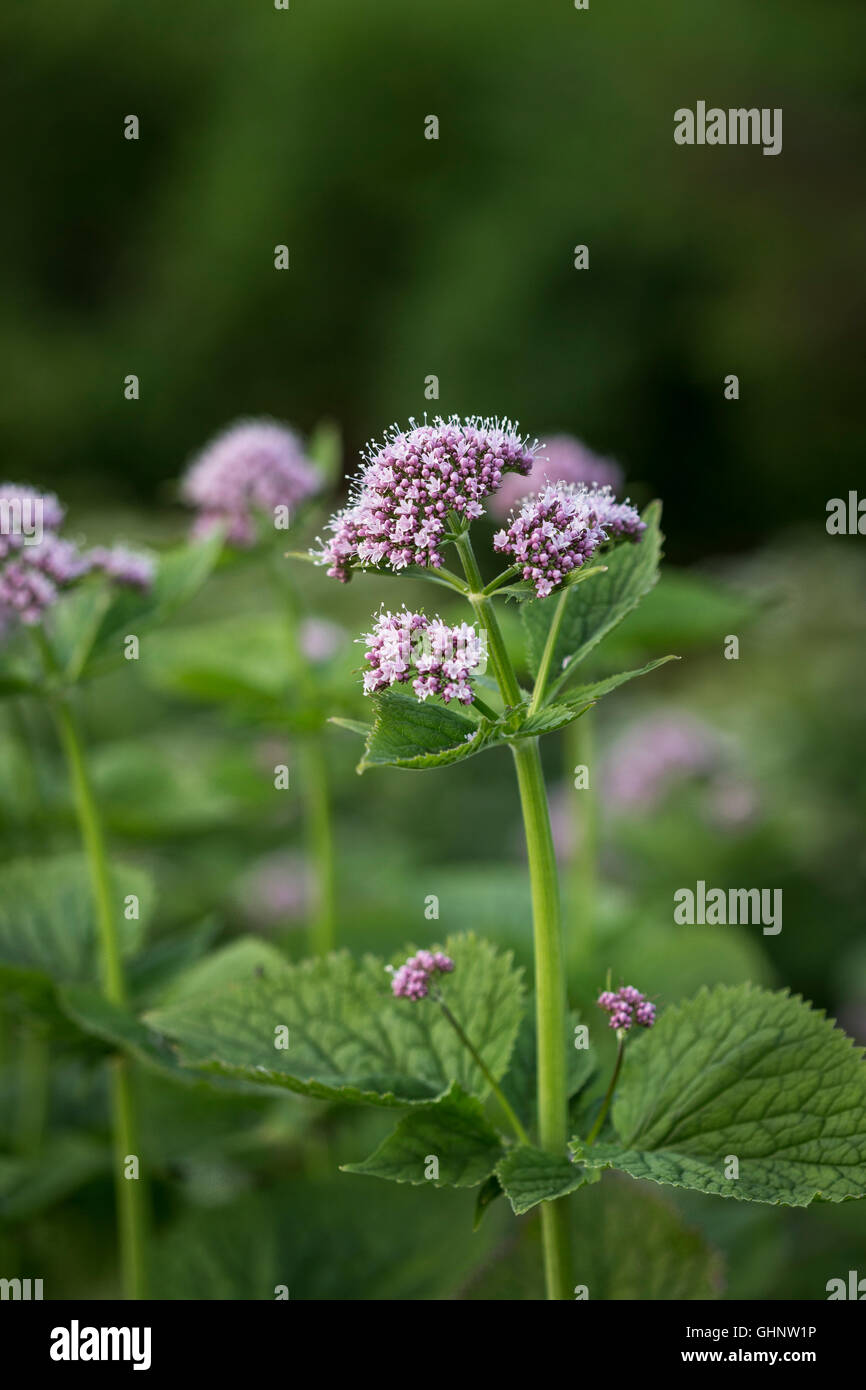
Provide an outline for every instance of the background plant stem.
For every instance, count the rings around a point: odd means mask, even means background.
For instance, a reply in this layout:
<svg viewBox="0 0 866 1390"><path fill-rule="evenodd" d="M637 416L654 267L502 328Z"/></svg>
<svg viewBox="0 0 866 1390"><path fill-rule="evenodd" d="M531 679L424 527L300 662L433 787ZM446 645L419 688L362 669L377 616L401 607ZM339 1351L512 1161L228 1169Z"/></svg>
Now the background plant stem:
<svg viewBox="0 0 866 1390"><path fill-rule="evenodd" d="M310 924L310 941L314 955L325 955L336 948L335 869L335 861L329 781L323 736L318 732L308 736L300 745L300 758L303 781L305 831L309 854L314 872L314 900Z"/></svg>
<svg viewBox="0 0 866 1390"><path fill-rule="evenodd" d="M329 778L323 733L316 728L300 736L301 809L308 857L313 876L314 901L311 907L309 937L311 953L324 956L336 948L336 899L334 842ZM289 655L295 670L302 699L312 707L316 697L315 683L310 664L303 649L300 630L302 618L301 604L285 563L279 555L274 561L278 589L283 606Z"/></svg>
<svg viewBox="0 0 866 1390"><path fill-rule="evenodd" d="M598 843L598 796L596 784L594 712L590 710L565 728L566 783L572 808L571 823L574 829L569 875L571 922L566 938L566 951L570 977L577 971L590 965L595 947ZM587 766L589 778L589 786L580 790L574 787L575 767Z"/></svg>
<svg viewBox="0 0 866 1390"><path fill-rule="evenodd" d="M100 942L103 988L107 999L118 1006L125 1003L126 994L115 906L104 836L85 760L83 746L72 711L66 697L57 697L53 707L70 774L78 819L89 868ZM140 1162L133 1077L128 1059L116 1056L111 1062L111 1098L113 1127L115 1184L116 1188L122 1285L126 1299L138 1300L147 1297L146 1210L143 1178L125 1178L124 1169L127 1155L136 1155Z"/></svg>

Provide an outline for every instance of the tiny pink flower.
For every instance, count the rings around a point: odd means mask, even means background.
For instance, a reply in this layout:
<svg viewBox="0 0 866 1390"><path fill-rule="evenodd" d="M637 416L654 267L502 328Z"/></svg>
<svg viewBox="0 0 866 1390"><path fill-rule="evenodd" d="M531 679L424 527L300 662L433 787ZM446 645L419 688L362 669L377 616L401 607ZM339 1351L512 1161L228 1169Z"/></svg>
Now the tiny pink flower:
<svg viewBox="0 0 866 1390"><path fill-rule="evenodd" d="M632 986L623 986L617 992L603 991L598 995L597 1005L610 1015L609 1026L618 1031L626 1032L635 1024L642 1027L650 1027L654 1024L656 1016L656 1007L642 993Z"/></svg>

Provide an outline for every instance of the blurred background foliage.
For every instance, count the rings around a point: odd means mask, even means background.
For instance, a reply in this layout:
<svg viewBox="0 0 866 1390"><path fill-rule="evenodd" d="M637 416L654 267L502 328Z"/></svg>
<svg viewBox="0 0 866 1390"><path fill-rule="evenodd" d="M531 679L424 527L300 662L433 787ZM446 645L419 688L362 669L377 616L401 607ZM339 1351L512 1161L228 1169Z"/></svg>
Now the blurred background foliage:
<svg viewBox="0 0 866 1390"><path fill-rule="evenodd" d="M634 499L664 498L668 564L662 584L603 650L599 673L672 651L685 658L616 694L593 716L593 825L571 781L587 745L555 737L545 747L563 878L572 998L587 1018L607 966L666 1003L711 982L752 979L804 993L866 1043L864 919L864 540L825 535L825 502L855 486L862 449L863 188L852 178L863 136L863 6L724 0L574 9L565 1L417 5L294 0L288 13L228 0L128 7L88 0L49 23L40 7L8 6L2 17L5 128L0 415L8 476L56 489L70 506L70 531L160 544L185 530L174 483L188 455L234 416L267 413L310 430L324 417L341 423L347 468L367 438L424 409L510 414L535 435L566 429L624 465ZM273 765L294 762L302 731L271 708L293 681L263 560L223 565L174 627L149 638L141 658L90 687L82 710L113 850L152 884L147 943L131 966L136 998L146 1004L207 950L245 934L302 956L308 888L296 800L273 793ZM365 1154L384 1132L382 1116L288 1098L187 1086L141 1073L160 1285L170 1297L268 1297L283 1282L293 1298L537 1297L533 1218L508 1221L498 1202L473 1237L472 1194L397 1189L335 1170ZM353 774L358 749L350 734L329 728L325 741L335 803L340 943L381 953L469 928L505 942L530 966L528 899L511 767L504 752L433 774ZM48 1297L113 1294L113 1214L101 1051L32 1021L25 1001L9 999L1 1038L0 1273L45 1276ZM593 1297L823 1297L826 1281L863 1261L866 1203L789 1213L608 1179L572 1200L584 1248L594 1248ZM0 730L0 798L5 918L19 860L77 849L72 807L51 732L39 709L11 701ZM359 577L346 589L299 565L308 611L336 625L332 654L318 668L320 712L363 716L354 640L380 602L430 602L419 584ZM673 109L696 101L784 108L784 154L674 146ZM673 892L702 878L710 885L783 888L784 928L674 926ZM44 1044L52 1063L43 1096L23 1092L21 1059ZM587 884L580 848L597 837L599 882ZM227 671L247 681L247 698L226 697ZM337 496L292 539L307 543ZM573 270L575 244L590 246L590 271ZM141 377L141 400L123 399L126 374ZM274 271L276 244L290 246L291 270ZM726 374L740 376L741 400L723 399ZM122 138L128 113L142 122L139 142ZM427 114L440 117L440 140L422 138ZM439 896L439 924L424 919L426 895ZM722 657L729 633L740 635L739 661ZM427 375L440 377L439 402L424 401ZM591 893L594 937L581 924Z"/></svg>

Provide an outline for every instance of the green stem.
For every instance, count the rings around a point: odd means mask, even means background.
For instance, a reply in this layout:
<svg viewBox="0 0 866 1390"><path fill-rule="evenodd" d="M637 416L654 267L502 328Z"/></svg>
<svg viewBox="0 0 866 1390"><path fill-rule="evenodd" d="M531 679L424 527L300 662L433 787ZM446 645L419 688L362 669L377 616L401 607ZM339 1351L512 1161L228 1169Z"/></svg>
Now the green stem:
<svg viewBox="0 0 866 1390"><path fill-rule="evenodd" d="M510 1103L462 1027L439 993L433 996L447 1019L483 1074L519 1140L528 1146L532 1142Z"/></svg>
<svg viewBox="0 0 866 1390"><path fill-rule="evenodd" d="M85 761L83 746L73 715L66 698L61 697L54 703L54 712L71 779L77 815L88 863L100 942L103 989L107 1000L119 1005L125 1003L126 993L109 866L100 820Z"/></svg>
<svg viewBox="0 0 866 1390"><path fill-rule="evenodd" d="M492 601L483 591L483 582L467 531L457 535L455 542L471 592L467 595L480 626L487 633L487 643L492 666L506 707L515 707L521 703L521 693L496 616Z"/></svg>
<svg viewBox="0 0 866 1390"><path fill-rule="evenodd" d="M520 566L515 565L502 572L492 581L485 586L483 590L485 595L490 596L507 583L511 579L520 574L521 570Z"/></svg>
<svg viewBox="0 0 866 1390"><path fill-rule="evenodd" d="M70 775L81 834L89 867L100 943L103 986L106 999L119 1006L125 1002L126 992L109 865L103 832L85 760L82 741L66 696L55 698L53 708ZM135 1116L135 1100L129 1062L123 1056L112 1059L111 1090L116 1188L122 1281L125 1297L134 1300L146 1298L146 1217L143 1178L126 1178L124 1171L127 1156L140 1157Z"/></svg>
<svg viewBox="0 0 866 1390"><path fill-rule="evenodd" d="M536 679L529 711L530 716L535 714L541 706L553 658L570 591L566 588L561 593L550 625Z"/></svg>
<svg viewBox="0 0 866 1390"><path fill-rule="evenodd" d="M318 733L309 735L301 746L301 760L304 783L304 809L309 856L315 872L315 896L310 927L310 937L313 953L322 956L334 951L336 944L335 855L329 783L323 737Z"/></svg>
<svg viewBox="0 0 866 1390"><path fill-rule="evenodd" d="M310 947L313 954L322 956L336 948L336 866L329 780L323 735L318 729L301 738L302 811L308 856L314 875L314 900L310 921ZM283 601L288 649L298 675L298 683L303 698L312 705L316 696L315 680L300 639L301 605L286 568L282 566L275 571Z"/></svg>
<svg viewBox="0 0 866 1390"><path fill-rule="evenodd" d="M586 1141L587 1147L592 1145L600 1132L608 1112L621 1070L624 1058L625 1034L619 1030L618 1035L618 1050L614 1070L598 1115Z"/></svg>
<svg viewBox="0 0 866 1390"><path fill-rule="evenodd" d="M559 1156L567 1152L568 1124L565 1037L566 1001L557 870L538 739L521 739L512 746L523 816L532 896L536 1007L538 1121L540 1148ZM489 598L483 595L481 578L468 535L463 534L455 541L472 592L469 597L480 624L486 628L493 667L506 706L518 704L522 695ZM547 1297L562 1301L572 1297L570 1232L566 1199L542 1203L542 1228Z"/></svg>
<svg viewBox="0 0 866 1390"><path fill-rule="evenodd" d="M569 786L573 787L576 766L586 766L589 777L589 786L573 790L575 808L573 822L576 833L573 838L570 877L573 920L567 943L569 967L572 972L589 963L595 936L598 845L598 798L595 783L596 770L594 764L595 725L593 711L588 711L565 729L565 742L567 762L566 775Z"/></svg>
<svg viewBox="0 0 866 1390"><path fill-rule="evenodd" d="M535 970L539 1140L541 1148L559 1156L565 1154L568 1140L566 1058L565 1047L566 1004L557 871L538 741L530 738L516 743L513 749L525 829L533 908ZM569 1299L572 1291L570 1243L567 1207L563 1199L542 1205L542 1219L547 1292L550 1299Z"/></svg>

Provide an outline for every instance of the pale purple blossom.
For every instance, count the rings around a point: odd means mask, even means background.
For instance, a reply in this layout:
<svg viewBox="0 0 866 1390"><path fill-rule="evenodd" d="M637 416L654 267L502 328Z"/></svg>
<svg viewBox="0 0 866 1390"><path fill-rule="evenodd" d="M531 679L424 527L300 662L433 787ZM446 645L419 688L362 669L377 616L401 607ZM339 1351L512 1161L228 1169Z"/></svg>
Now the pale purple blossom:
<svg viewBox="0 0 866 1390"><path fill-rule="evenodd" d="M654 1024L656 1016L656 1006L633 986L623 986L617 992L605 991L601 992L597 1000L598 1007L609 1014L609 1026L613 1029L628 1032L632 1026L650 1027Z"/></svg>
<svg viewBox="0 0 866 1390"><path fill-rule="evenodd" d="M470 681L473 674L481 674L486 666L486 636L465 622L452 626L435 617L431 619L422 613L412 613L405 608L396 614L384 612L378 616L371 631L362 639L366 644L365 659L370 669L364 673L364 694L372 695L398 684L410 684L417 699L422 702L436 695L446 703L455 700L467 705L473 702L475 693Z"/></svg>
<svg viewBox="0 0 866 1390"><path fill-rule="evenodd" d="M416 1000L426 997L429 992L431 978L438 973L450 973L454 968L454 961L443 953L421 950L392 973L392 991L395 996Z"/></svg>
<svg viewBox="0 0 866 1390"><path fill-rule="evenodd" d="M41 494L29 486L6 483L0 486L0 515L4 524L0 540L0 637L7 638L17 624L36 626L64 590L95 570L102 570L116 583L141 588L148 588L153 579L153 563L149 558L123 548L82 550L77 543L57 534L66 513L54 494ZM38 518L38 529L22 530L22 516L31 524Z"/></svg>
<svg viewBox="0 0 866 1390"><path fill-rule="evenodd" d="M202 536L223 525L228 543L241 548L250 548L256 540L258 519L266 514L273 523L278 508L285 507L289 513L319 490L320 482L316 470L305 454L301 439L292 429L268 419L241 420L216 436L192 461L180 486L183 499L198 511L192 533Z"/></svg>
<svg viewBox="0 0 866 1390"><path fill-rule="evenodd" d="M437 568L443 564L441 549L448 526L448 512L468 522L483 514L482 502L499 488L507 472L529 473L537 448L520 435L511 421L473 417L463 420L456 416L418 425L412 420L407 431L393 427L382 443L371 445L353 482L349 505L328 523L329 536L312 555L318 564L326 565L328 575L347 583L354 566L369 567L385 566L397 572L411 565Z"/></svg>
<svg viewBox="0 0 866 1390"><path fill-rule="evenodd" d="M152 557L132 550L122 544L111 547L97 547L90 551L87 557L92 568L101 571L114 581L127 587L146 590L152 585L155 573L155 564Z"/></svg>
<svg viewBox="0 0 866 1390"><path fill-rule="evenodd" d="M278 852L261 857L241 879L236 895L244 914L254 925L264 928L275 926L283 922L294 922L303 919L309 908L313 895L312 875L306 857L296 851Z"/></svg>
<svg viewBox="0 0 866 1390"><path fill-rule="evenodd" d="M565 434L553 437L540 448L528 475L510 474L490 504L491 513L499 518L506 518L524 497L542 489L546 484L560 482L598 487L610 487L615 493L623 484L623 471L615 461L597 456L578 439Z"/></svg>
<svg viewBox="0 0 866 1390"><path fill-rule="evenodd" d="M717 771L722 755L722 741L718 733L702 721L684 713L675 715L665 714L648 717L635 723L618 738L609 751L603 780L606 802L617 810L649 809L660 802L673 785L689 778L707 776Z"/></svg>
<svg viewBox="0 0 866 1390"><path fill-rule="evenodd" d="M302 622L300 630L300 642L302 651L307 660L313 663L321 663L330 659L339 649L346 634L343 628L329 621L318 618L308 618Z"/></svg>
<svg viewBox="0 0 866 1390"><path fill-rule="evenodd" d="M494 549L507 555L521 570L522 578L534 585L538 598L546 597L608 542L619 538L639 539L646 526L628 502L618 503L607 487L595 489L560 482L549 484L525 500L507 528L495 533Z"/></svg>

